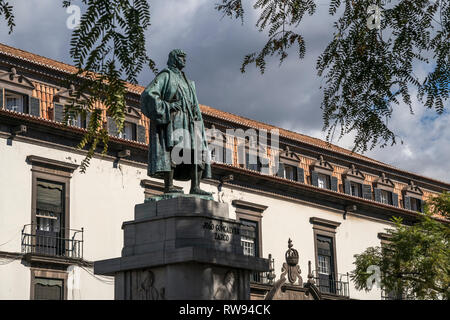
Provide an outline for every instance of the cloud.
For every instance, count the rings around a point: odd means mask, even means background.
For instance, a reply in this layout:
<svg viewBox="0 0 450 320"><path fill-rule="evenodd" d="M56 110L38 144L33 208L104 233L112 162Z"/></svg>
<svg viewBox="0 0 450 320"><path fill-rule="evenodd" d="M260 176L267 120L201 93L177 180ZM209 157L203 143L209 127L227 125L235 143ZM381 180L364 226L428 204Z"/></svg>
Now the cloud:
<svg viewBox="0 0 450 320"><path fill-rule="evenodd" d="M147 34L147 49L160 70L165 67L169 51L176 47L188 52L187 76L196 82L200 103L243 116L275 125L319 138L324 139L321 105L322 95L320 88L323 80L318 77L315 67L317 58L333 36L333 18L328 15L328 5L318 5L316 14L312 17L306 15L299 29L301 34L305 37L307 53L303 60L299 60L294 48L284 63L279 68L277 59L269 57L265 75L261 75L252 64L243 75L239 71L244 55L261 49L266 39L266 33L258 32L255 26L257 15L250 2L245 2L246 15L244 23L224 17L214 9L214 2L209 0L156 0L150 2L152 11L151 26ZM390 125L405 143L370 151L366 155L400 168L441 180L450 181L450 129L450 115L446 114L436 117L434 111L424 109L420 102L414 100L415 115L409 115L409 109L402 105L396 107ZM71 32L64 24L68 16L62 7L53 0L28 0L15 2L17 28L12 36L8 36L4 24L0 24L0 42L71 64L68 52ZM146 70L138 76L140 84L147 85L155 75ZM353 135L349 135L334 143L352 149ZM426 66L417 73L426 73Z"/></svg>

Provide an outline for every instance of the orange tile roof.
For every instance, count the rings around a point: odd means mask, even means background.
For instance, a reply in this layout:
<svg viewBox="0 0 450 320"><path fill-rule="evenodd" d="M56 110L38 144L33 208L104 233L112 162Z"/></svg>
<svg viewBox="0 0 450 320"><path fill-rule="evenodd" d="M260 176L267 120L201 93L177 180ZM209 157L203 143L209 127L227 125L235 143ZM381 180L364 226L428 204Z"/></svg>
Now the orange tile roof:
<svg viewBox="0 0 450 320"><path fill-rule="evenodd" d="M200 105L202 113L223 119L252 128L263 129L267 130L278 129L280 136L312 145L321 148L358 158L374 163L385 166L392 167L384 163L359 154L338 146L329 143L320 139L312 137L278 127L258 121L250 119L227 112L212 108L204 105Z"/></svg>
<svg viewBox="0 0 450 320"><path fill-rule="evenodd" d="M229 121L249 127L259 129L264 129L269 130L278 128L280 136L320 148L356 158L404 173L414 175L421 177L420 175L406 171L351 151L347 149L331 144L325 141L295 132L284 129L258 121L250 119L204 105L200 105L202 113L221 119ZM0 43L0 53L9 56L39 65L55 70L71 74L76 72L78 69L71 65L51 59L16 48ZM143 86L127 83L127 87L130 92L140 95L145 88ZM427 178L427 179L440 183L449 184L446 182L440 181L435 179Z"/></svg>
<svg viewBox="0 0 450 320"><path fill-rule="evenodd" d="M16 48L0 43L0 53L9 56L22 60L26 61L49 68L54 70L63 72L71 74L75 73L79 70L74 66L32 53ZM127 83L127 87L129 91L139 94L144 90L144 87L135 84Z"/></svg>

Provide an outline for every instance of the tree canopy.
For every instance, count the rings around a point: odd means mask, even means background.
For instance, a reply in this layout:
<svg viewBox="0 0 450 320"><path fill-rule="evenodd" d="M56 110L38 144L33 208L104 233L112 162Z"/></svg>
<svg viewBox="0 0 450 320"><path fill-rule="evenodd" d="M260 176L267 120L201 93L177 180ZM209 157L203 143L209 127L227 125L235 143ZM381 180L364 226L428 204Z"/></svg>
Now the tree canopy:
<svg viewBox="0 0 450 320"><path fill-rule="evenodd" d="M409 226L403 224L401 219L394 218L394 228L386 229L388 242L381 246L368 248L362 253L355 256L355 269L350 277L354 281L356 289L370 291L377 280L385 292L395 299L450 299L450 226L447 222L438 221L434 218L438 215L450 220L450 193L444 192L443 194L428 201L425 207L424 213L416 224ZM379 268L380 279L375 279L374 274L375 268Z"/></svg>
<svg viewBox="0 0 450 320"><path fill-rule="evenodd" d="M449 95L450 37L450 2L446 0L427 1L423 0L330 0L329 14L336 17L333 34L327 47L317 59L316 71L324 80L322 105L324 125L323 129L328 132L327 139L332 140L338 131L338 137L355 132L354 151L364 152L375 147L396 143L396 132L388 125L394 109L403 101L413 114L411 94L417 91L417 96L425 108L433 109L439 114L444 113ZM123 127L126 89L125 81L135 84L137 75L147 66L156 73L155 64L147 51L145 34L150 24L150 0L81 0L87 9L82 14L79 27L74 30L70 44L70 54L79 72L68 81L79 85L78 95L88 91L93 98L87 102L86 108L94 113L88 125L88 132L78 147L89 146L89 153L81 167L84 171L98 144L103 143L105 153L108 142L108 134L100 124L100 113L94 107L95 99L107 106L107 112L116 122L120 131ZM301 30L304 15L315 15L318 0L255 0L253 7L259 16L256 26L260 32L267 32L267 41L260 51L245 55L240 72L245 72L247 67L252 64L264 74L267 57L276 56L281 64L295 48L299 60L303 59L308 48ZM218 0L214 8L228 17L244 22L245 12L242 0ZM6 20L11 34L15 25L13 6L6 0L0 0L0 15ZM422 78L416 75L418 66L424 63L428 65L429 72ZM74 112L86 112L73 105L66 108ZM65 7L72 5L73 1L65 0L61 3Z"/></svg>

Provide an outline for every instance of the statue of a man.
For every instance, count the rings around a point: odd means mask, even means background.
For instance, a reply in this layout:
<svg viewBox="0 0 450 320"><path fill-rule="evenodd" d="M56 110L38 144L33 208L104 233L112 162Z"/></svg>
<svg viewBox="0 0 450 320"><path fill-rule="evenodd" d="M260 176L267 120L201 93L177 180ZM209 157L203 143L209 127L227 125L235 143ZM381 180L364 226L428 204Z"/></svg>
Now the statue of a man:
<svg viewBox="0 0 450 320"><path fill-rule="evenodd" d="M212 195L199 187L201 178L211 178L211 170L206 136L203 121L196 94L195 85L193 81L187 79L182 70L186 63L186 55L181 49L175 49L170 52L168 60L168 67L160 72L144 91L141 96L141 110L150 120L150 139L148 169L148 176L164 179L165 187L165 193L172 193L183 192L173 187L173 179L185 181L191 180L190 194Z"/></svg>

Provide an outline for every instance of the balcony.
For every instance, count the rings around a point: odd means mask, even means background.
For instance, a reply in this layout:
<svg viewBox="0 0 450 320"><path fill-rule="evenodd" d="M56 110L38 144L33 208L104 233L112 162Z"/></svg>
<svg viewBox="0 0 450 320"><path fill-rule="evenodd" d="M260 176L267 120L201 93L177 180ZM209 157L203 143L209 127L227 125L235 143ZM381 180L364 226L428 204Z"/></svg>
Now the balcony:
<svg viewBox="0 0 450 320"><path fill-rule="evenodd" d="M37 225L33 224L28 224L23 227L21 241L22 253L27 254L33 254L54 257L77 259L83 259L83 228L80 230L62 228L57 232L41 230L37 228Z"/></svg>
<svg viewBox="0 0 450 320"><path fill-rule="evenodd" d="M349 297L349 274L324 274L320 273L316 270L313 270L313 278L317 287L321 293L337 295L343 297Z"/></svg>
<svg viewBox="0 0 450 320"><path fill-rule="evenodd" d="M274 281L274 280L276 276L274 272L274 259L273 259L271 254L270 253L268 257L269 261L269 271L267 272L253 272L250 277L250 281L254 283L262 284L273 285Z"/></svg>

